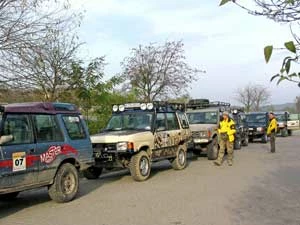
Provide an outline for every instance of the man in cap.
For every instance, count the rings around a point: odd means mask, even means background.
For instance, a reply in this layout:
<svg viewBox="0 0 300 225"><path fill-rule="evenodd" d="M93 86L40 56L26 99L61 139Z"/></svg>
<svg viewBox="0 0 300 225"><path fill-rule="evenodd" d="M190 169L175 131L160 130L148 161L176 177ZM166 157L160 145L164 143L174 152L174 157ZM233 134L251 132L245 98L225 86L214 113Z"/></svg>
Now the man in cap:
<svg viewBox="0 0 300 225"><path fill-rule="evenodd" d="M215 165L219 166L222 164L223 156L224 158L225 149L227 149L227 161L229 166L232 166L233 162L233 156L234 134L236 133L234 121L229 117L229 113L226 111L224 111L220 122L218 131L219 137L219 144L220 148L217 160L213 161Z"/></svg>
<svg viewBox="0 0 300 225"><path fill-rule="evenodd" d="M269 123L267 131L267 135L270 137L271 153L274 153L275 151L275 141L277 130L277 121L275 117L273 112L270 112L269 115Z"/></svg>

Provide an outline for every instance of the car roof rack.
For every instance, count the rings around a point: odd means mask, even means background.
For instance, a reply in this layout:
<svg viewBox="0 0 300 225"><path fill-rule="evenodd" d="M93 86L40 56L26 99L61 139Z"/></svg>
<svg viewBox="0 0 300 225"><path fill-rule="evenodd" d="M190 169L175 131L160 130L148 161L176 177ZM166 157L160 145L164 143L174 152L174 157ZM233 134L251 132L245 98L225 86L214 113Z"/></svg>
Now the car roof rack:
<svg viewBox="0 0 300 225"><path fill-rule="evenodd" d="M244 107L236 106L231 106L230 109L231 109L231 113L235 114L240 113L244 113L245 112L245 108Z"/></svg>
<svg viewBox="0 0 300 225"><path fill-rule="evenodd" d="M224 107L228 108L230 107L230 103L229 103L218 101L209 102L209 100L205 99L193 99L189 101L189 102L186 106L186 108L195 109L202 109L212 107L216 107L214 108L220 107Z"/></svg>

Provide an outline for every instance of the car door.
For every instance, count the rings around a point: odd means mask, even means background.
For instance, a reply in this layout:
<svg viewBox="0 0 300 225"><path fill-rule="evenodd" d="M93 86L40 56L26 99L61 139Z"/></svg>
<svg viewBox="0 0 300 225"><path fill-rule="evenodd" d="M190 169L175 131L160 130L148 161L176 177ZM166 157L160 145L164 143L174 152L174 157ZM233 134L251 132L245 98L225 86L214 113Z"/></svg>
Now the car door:
<svg viewBox="0 0 300 225"><path fill-rule="evenodd" d="M184 134L180 127L179 121L175 112L168 112L167 114L166 112L167 126L167 131L168 141L167 143L168 147L168 151L166 154L169 156L176 156L176 151L178 146L181 141Z"/></svg>
<svg viewBox="0 0 300 225"><path fill-rule="evenodd" d="M3 136L7 136L11 135L12 139L11 141L2 144L0 147L1 158L0 159L1 179L0 188L24 187L29 186L36 184L37 180L38 168L39 157L36 151L36 145L34 142L34 136L33 127L29 115L19 114L7 114L3 119L1 135Z"/></svg>
<svg viewBox="0 0 300 225"><path fill-rule="evenodd" d="M58 121L56 115L46 114L36 114L32 115L32 119L36 132L37 153L38 153L40 158L39 163L39 168L40 172L37 180L41 183L47 183L52 180L56 172L56 170L60 163L59 157L62 153L62 147L64 144L64 138Z"/></svg>
<svg viewBox="0 0 300 225"><path fill-rule="evenodd" d="M154 147L152 155L153 159L162 157L164 149L167 148L168 144L168 133L166 121L166 117L165 113L163 113L157 112L155 118L155 123L154 142Z"/></svg>

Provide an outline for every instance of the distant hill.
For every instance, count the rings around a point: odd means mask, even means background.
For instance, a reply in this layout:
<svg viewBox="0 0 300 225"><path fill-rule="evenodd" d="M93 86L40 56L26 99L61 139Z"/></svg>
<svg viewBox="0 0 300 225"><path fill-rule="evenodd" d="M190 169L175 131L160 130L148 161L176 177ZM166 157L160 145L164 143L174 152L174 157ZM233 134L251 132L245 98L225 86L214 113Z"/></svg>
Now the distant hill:
<svg viewBox="0 0 300 225"><path fill-rule="evenodd" d="M296 111L295 103L287 103L283 104L278 104L272 105L268 105L261 107L261 111L288 111L292 112Z"/></svg>

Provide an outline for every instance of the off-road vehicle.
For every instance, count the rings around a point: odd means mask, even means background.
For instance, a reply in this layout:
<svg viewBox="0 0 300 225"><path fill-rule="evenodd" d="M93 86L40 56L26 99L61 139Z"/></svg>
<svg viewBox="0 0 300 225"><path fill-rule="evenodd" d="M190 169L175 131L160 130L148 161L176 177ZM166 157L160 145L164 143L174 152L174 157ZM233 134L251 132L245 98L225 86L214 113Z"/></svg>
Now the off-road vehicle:
<svg viewBox="0 0 300 225"><path fill-rule="evenodd" d="M244 109L240 107L231 107L231 116L235 123L236 130L234 144L234 149L238 149L237 150L241 149L242 146L248 146L249 138L249 130L248 125L246 121L246 114L244 113Z"/></svg>
<svg viewBox="0 0 300 225"><path fill-rule="evenodd" d="M254 139L260 139L262 143L267 143L268 139L267 134L267 128L269 123L269 119L268 112L251 112L247 114L246 115L246 121L248 125L249 129L249 141L252 142L253 142Z"/></svg>
<svg viewBox="0 0 300 225"><path fill-rule="evenodd" d="M203 153L207 153L208 160L214 160L217 158L219 149L218 140L218 131L221 114L224 110L229 111L230 107L230 103L218 102L211 102L207 99L193 99L186 105L187 111L186 111L189 121L193 140L189 147L193 152L194 154L199 155L203 152Z"/></svg>
<svg viewBox="0 0 300 225"><path fill-rule="evenodd" d="M277 133L278 134L279 134L283 137L287 137L290 133L291 135L291 130L288 130L288 124L289 116L289 112L285 111L286 112L274 112L275 118L276 116L277 124L277 128L278 126Z"/></svg>
<svg viewBox="0 0 300 225"><path fill-rule="evenodd" d="M171 162L172 166L175 170L180 170L186 168L187 160L186 154L187 150L187 142L191 139L191 135L187 118L184 112L184 105L164 102L154 102L152 103L130 103L113 106L113 113L106 127L101 133L91 136L94 151L95 165L86 170L84 174L88 179L95 179L99 177L103 168L129 168L131 174L134 180L139 181L145 180L149 177L152 163L158 161L167 159Z"/></svg>
<svg viewBox="0 0 300 225"><path fill-rule="evenodd" d="M10 104L0 107L1 116L0 135L0 200L6 200L17 196L20 191L31 189L44 186L48 187L49 194L52 199L58 202L66 202L72 200L75 196L78 190L78 170L84 170L93 164L92 151L92 146L88 131L79 111L74 105L66 103L21 103L19 104Z"/></svg>

